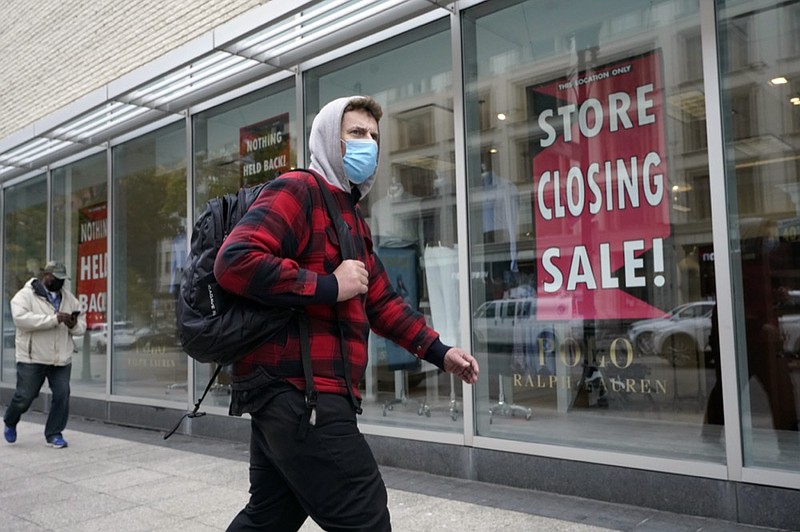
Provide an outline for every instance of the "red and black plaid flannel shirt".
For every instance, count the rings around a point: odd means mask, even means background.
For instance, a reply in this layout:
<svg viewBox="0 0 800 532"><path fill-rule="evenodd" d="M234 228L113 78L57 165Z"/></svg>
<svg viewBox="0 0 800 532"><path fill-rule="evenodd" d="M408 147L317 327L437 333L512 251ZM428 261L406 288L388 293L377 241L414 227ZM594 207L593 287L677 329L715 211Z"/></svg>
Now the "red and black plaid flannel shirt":
<svg viewBox="0 0 800 532"><path fill-rule="evenodd" d="M409 306L393 289L382 264L373 251L370 229L349 193L329 187L353 236L358 259L364 262L369 273L369 289L366 295L336 304L338 285L332 273L342 260L335 230L329 218L316 180L306 172L290 172L273 181L261 194L226 240L217 256L214 272L219 283L227 290L266 305L302 306L310 320L310 347L315 385L318 391L348 395L343 375L339 328L348 348L352 384L356 389L364 373L368 359L367 346L369 329L442 368L446 347L438 339L438 334L426 325L424 317ZM301 390L305 388L302 368L297 324L293 323L284 333L264 344L234 365L234 379L245 379L262 367L271 375L282 378Z"/></svg>

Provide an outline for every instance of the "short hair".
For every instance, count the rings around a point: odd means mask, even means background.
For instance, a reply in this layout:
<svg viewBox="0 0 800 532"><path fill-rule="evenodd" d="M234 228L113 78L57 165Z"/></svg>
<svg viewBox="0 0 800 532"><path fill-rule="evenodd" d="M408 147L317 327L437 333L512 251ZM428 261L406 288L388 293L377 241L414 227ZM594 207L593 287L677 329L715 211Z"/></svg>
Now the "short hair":
<svg viewBox="0 0 800 532"><path fill-rule="evenodd" d="M383 114L382 107L376 100L369 96L358 96L351 99L343 111L343 114L349 111L362 109L371 114L376 121L380 121Z"/></svg>

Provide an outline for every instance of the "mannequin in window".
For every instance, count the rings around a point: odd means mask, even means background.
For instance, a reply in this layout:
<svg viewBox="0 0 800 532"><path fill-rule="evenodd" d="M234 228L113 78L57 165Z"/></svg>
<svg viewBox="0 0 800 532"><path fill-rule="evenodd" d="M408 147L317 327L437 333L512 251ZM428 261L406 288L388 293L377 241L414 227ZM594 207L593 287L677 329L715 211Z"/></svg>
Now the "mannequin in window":
<svg viewBox="0 0 800 532"><path fill-rule="evenodd" d="M516 186L509 180L496 174L493 170L487 169L485 165L481 165L482 171L481 177L482 189L484 194L483 209L483 229L485 242L508 242L509 250L510 270L517 273L517 242L516 238L519 219L518 191Z"/></svg>
<svg viewBox="0 0 800 532"><path fill-rule="evenodd" d="M486 271L493 272L491 282L496 282L496 287L502 287L502 298L507 299L529 297L525 287L522 283L517 263L517 233L519 220L518 188L509 180L497 174L485 164L481 164L482 223L484 243L492 244L497 254L508 256L508 264L504 261L486 265ZM508 414L519 412L529 419L530 409L513 403L512 387L508 385L513 371L525 369L526 364L533 365L538 348L539 336L525 319L516 319L512 337L508 339L509 343L493 347L495 364L498 369L499 391L498 403L489 409L491 414ZM519 303L520 311L526 307L526 302L523 298ZM528 371L535 370L532 366ZM531 312L529 306L527 312Z"/></svg>

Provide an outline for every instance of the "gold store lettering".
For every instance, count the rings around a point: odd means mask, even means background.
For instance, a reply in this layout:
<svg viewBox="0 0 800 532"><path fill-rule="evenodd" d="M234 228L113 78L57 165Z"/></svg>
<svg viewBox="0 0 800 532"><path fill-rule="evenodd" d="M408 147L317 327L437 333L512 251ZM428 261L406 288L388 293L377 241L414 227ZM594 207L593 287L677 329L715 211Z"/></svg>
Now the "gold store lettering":
<svg viewBox="0 0 800 532"><path fill-rule="evenodd" d="M575 368L584 364L584 352L594 352L594 342L590 339L588 348L574 338L568 336L559 343L556 338L541 336L538 340L538 357L540 366L546 366L546 356L558 353L558 359L563 366L569 368ZM607 353L599 353L591 363L600 368L613 368L624 371L634 363L634 348L628 338L618 337L612 340ZM573 389L574 385L569 376L519 374L515 373L513 377L513 386L518 387L548 389ZM611 390L630 393L644 393L667 394L667 384L665 380L655 379L632 379L628 378L623 380L619 379L610 379Z"/></svg>
<svg viewBox="0 0 800 532"><path fill-rule="evenodd" d="M657 379L656 380L646 379L628 379L623 380L613 379L610 381L612 390L617 392L636 393L654 393L657 395L667 393L666 381Z"/></svg>
<svg viewBox="0 0 800 532"><path fill-rule="evenodd" d="M128 367L151 368L175 368L176 364L175 360L167 359L130 358L129 358L128 357L127 362Z"/></svg>

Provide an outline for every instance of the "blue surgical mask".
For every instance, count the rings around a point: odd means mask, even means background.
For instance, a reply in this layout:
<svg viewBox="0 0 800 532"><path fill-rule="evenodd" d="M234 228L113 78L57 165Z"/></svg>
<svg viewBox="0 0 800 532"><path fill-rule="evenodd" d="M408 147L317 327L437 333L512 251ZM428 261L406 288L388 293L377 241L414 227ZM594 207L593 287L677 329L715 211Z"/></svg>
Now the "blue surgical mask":
<svg viewBox="0 0 800 532"><path fill-rule="evenodd" d="M377 166L378 147L376 141L369 139L350 139L345 141L346 149L343 158L345 173L349 180L355 184L362 184L375 173Z"/></svg>

